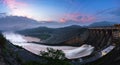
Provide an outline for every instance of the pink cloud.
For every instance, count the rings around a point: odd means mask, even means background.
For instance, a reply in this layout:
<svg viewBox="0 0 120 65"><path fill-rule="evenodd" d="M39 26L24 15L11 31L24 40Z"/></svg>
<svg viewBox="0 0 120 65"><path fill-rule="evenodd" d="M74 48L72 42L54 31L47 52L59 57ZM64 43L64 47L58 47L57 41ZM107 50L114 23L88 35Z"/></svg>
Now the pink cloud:
<svg viewBox="0 0 120 65"><path fill-rule="evenodd" d="M62 23L66 22L66 19L65 18L61 18L60 21Z"/></svg>
<svg viewBox="0 0 120 65"><path fill-rule="evenodd" d="M23 7L29 5L23 2L20 2L16 0L4 0L4 2L8 7L8 9L9 7L11 11L12 10L17 9L17 7Z"/></svg>
<svg viewBox="0 0 120 65"><path fill-rule="evenodd" d="M96 20L96 17L91 15L86 14L74 13L75 14L71 13L73 14L67 14L63 16L60 20L60 22L66 22L70 20L77 22L84 23L88 22L92 22L92 21Z"/></svg>
<svg viewBox="0 0 120 65"><path fill-rule="evenodd" d="M9 12L10 15L21 16L25 16L29 18L33 18L32 17L30 13L30 10L28 8L29 3L28 5L27 3L16 0L4 0L4 4L6 4L6 5L10 11Z"/></svg>

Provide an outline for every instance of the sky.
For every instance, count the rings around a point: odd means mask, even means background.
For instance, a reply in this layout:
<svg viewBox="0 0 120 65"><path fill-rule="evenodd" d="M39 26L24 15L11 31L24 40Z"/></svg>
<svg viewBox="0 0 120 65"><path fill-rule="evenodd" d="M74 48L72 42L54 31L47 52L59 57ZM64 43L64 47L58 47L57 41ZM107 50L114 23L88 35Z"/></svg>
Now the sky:
<svg viewBox="0 0 120 65"><path fill-rule="evenodd" d="M54 21L58 22L63 23L67 22L72 21L77 23L86 24L94 22L103 21L109 21L116 22L120 21L120 4L119 6L120 0L0 0L0 14L3 15L21 16L23 16L34 19L40 22L41 21L47 21L49 22Z"/></svg>

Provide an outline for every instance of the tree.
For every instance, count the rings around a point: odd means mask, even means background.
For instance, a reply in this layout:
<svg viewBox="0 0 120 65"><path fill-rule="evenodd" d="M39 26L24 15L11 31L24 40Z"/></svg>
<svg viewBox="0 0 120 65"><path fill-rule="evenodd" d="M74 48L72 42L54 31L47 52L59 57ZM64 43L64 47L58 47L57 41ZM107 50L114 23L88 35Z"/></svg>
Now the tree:
<svg viewBox="0 0 120 65"><path fill-rule="evenodd" d="M52 65L71 65L68 61L68 59L67 61L65 55L62 50L57 50L59 49L56 50L52 48L47 48L47 52L43 51L40 51L40 56L44 57L48 62L46 65L49 65L47 64Z"/></svg>
<svg viewBox="0 0 120 65"><path fill-rule="evenodd" d="M4 47L4 46L6 42L6 40L2 34L1 32L0 34L0 47Z"/></svg>

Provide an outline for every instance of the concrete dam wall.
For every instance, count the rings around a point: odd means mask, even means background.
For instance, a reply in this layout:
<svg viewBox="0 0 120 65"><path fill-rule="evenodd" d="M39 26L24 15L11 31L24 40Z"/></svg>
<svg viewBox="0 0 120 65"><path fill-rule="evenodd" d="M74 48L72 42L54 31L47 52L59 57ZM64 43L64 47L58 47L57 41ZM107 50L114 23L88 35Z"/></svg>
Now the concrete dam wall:
<svg viewBox="0 0 120 65"><path fill-rule="evenodd" d="M89 35L86 41L84 42L87 44L89 44L95 47L97 50L100 49L104 48L110 45L112 45L112 41L113 35L112 34L112 30L102 29L88 29L89 33Z"/></svg>
<svg viewBox="0 0 120 65"><path fill-rule="evenodd" d="M120 41L120 25L113 25L115 26L107 27L100 27L92 28L88 28L88 36L86 40L84 42L87 44L91 45L95 47L95 51L98 52L92 55L95 57L90 56L92 57L91 58L87 57L87 61L92 60L90 59L94 59L93 61L85 63L85 65L118 65L120 64L119 60L120 62L120 43L119 45ZM99 52L103 55L99 57L100 58L94 56L98 54L97 53L100 53ZM110 48L111 46L112 48L112 49Z"/></svg>

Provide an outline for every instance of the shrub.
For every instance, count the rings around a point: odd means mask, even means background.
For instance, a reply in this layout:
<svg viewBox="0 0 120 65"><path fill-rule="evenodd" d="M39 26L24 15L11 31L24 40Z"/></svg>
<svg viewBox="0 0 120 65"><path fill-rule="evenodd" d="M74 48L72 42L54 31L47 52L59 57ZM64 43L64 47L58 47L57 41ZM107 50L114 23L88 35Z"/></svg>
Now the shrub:
<svg viewBox="0 0 120 65"><path fill-rule="evenodd" d="M71 65L68 61L68 59L67 61L65 55L62 50L57 50L59 49L56 50L52 48L47 48L47 52L43 51L40 51L40 55L45 58L48 62L47 61L46 65L50 64L48 65Z"/></svg>

